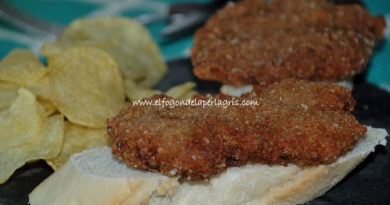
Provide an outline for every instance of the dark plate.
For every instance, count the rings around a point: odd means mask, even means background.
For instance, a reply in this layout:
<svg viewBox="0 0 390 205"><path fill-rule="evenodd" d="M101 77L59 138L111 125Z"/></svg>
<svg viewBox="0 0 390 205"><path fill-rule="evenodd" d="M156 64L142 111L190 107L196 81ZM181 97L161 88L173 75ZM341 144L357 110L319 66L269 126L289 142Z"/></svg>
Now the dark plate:
<svg viewBox="0 0 390 205"><path fill-rule="evenodd" d="M343 204L366 205L374 204L379 205L389 204L390 198L390 154L390 145L384 147L377 147L376 152L371 154L368 158L339 183L324 195L308 203L318 205ZM386 128L389 133L390 129L390 94L371 84L364 81L361 75L355 82L353 94L357 102L357 105L354 114L359 121L363 124L370 125L376 127ZM52 173L51 168L46 165L44 161L39 161L20 168L6 183L0 186L0 205L26 205L28 200L28 194L42 181ZM160 89L165 90L172 86L188 81L193 81L197 83L197 90L204 93L209 92L213 93L218 92L220 84L212 82L201 81L195 78L192 73L192 67L189 59L169 62L169 72L157 87Z"/></svg>

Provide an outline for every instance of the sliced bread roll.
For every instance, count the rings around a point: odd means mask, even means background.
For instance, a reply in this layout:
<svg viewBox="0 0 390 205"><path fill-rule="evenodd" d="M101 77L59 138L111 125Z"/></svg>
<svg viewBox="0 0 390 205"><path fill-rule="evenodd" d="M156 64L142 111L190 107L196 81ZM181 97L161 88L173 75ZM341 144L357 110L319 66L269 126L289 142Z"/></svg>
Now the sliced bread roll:
<svg viewBox="0 0 390 205"><path fill-rule="evenodd" d="M374 150L376 145L386 145L387 130L369 127L367 132L352 150L332 164L309 167L301 167L291 164L287 166L258 164L230 168L223 173L207 181L179 181L175 178L168 177L160 174L137 170L129 167L122 162L117 160L111 153L111 149L107 147L99 149L89 150L73 155L67 163L43 182L29 194L30 205L63 204L103 205L136 204L178 204L184 204L188 205L195 204L229 204L233 205L240 204L292 204L303 203L323 194L333 186L362 161Z"/></svg>

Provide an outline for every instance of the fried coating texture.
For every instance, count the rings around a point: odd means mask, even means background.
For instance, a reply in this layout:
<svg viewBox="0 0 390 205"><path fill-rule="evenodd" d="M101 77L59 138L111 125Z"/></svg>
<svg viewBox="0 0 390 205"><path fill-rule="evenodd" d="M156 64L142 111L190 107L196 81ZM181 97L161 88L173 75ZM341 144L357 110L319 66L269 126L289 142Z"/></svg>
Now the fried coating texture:
<svg viewBox="0 0 390 205"><path fill-rule="evenodd" d="M306 166L331 163L351 149L361 136L366 132L366 128L358 123L350 113L354 105L354 100L346 89L333 85L325 85L306 81L285 80L266 86L258 86L253 92L237 98L222 94L214 95L195 95L192 100L235 100L240 103L244 100L255 100L259 105L247 106L230 106L226 108L222 106L183 106L173 107L151 106L130 106L108 121L108 134L112 144L113 153L131 166L146 170L160 172L166 175L182 177L193 180L207 179L223 171L229 167L254 163L283 164L294 163L302 166ZM167 101L172 99L164 95L156 95L145 100L155 101L163 99Z"/></svg>
<svg viewBox="0 0 390 205"><path fill-rule="evenodd" d="M382 39L385 23L383 16L373 17L361 5L353 4L334 4L328 0L273 0L266 4L261 0L245 0L234 4L229 4L222 9L209 19L205 26L196 32L191 55L195 75L202 79L219 81L223 83L238 86L246 84L265 84L288 78L296 78L317 81L337 81L346 79L365 69L377 40Z"/></svg>

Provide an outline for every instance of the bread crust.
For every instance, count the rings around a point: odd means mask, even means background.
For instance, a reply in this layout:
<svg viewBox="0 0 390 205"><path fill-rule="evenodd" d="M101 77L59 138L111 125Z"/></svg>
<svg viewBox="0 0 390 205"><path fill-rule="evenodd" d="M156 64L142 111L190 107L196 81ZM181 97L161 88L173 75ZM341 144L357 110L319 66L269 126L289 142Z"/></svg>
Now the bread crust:
<svg viewBox="0 0 390 205"><path fill-rule="evenodd" d="M129 168L114 159L109 148L90 150L74 155L66 164L37 187L29 196L31 205L61 204L78 204L117 205L126 204L173 205L185 204L189 205L196 204L225 204L229 205L244 204L250 205L259 204L281 204L286 205L291 204L304 203L324 193L338 182L364 159L369 153L373 151L376 145L385 145L387 133L385 129L379 129L368 127L368 133L361 139L355 148L346 155L341 157L335 162L329 165L316 166L303 168L295 165L281 166L259 165L248 165L241 167L233 167L208 181L199 181L195 182L185 181L179 181L175 178L166 177L160 174L141 171ZM103 173L96 171L107 166L117 169L115 174L111 169ZM74 160L83 156L84 160ZM91 157L91 152L97 153ZM106 159L99 161L102 157Z"/></svg>
<svg viewBox="0 0 390 205"><path fill-rule="evenodd" d="M76 155L51 176L39 185L29 196L31 205L44 204L81 204L85 205L89 204L94 205L131 205L148 204L149 196L155 193L168 193L168 190L178 182L175 179L156 174L144 174L149 177L129 178L117 176L99 176L91 170L84 168L85 161L78 161L78 157L82 154ZM91 156L107 155L111 156L111 150L107 147L103 150L95 151L99 155L88 153L92 160L97 160ZM112 165L110 166L115 166L118 164ZM134 170L129 169L130 172Z"/></svg>

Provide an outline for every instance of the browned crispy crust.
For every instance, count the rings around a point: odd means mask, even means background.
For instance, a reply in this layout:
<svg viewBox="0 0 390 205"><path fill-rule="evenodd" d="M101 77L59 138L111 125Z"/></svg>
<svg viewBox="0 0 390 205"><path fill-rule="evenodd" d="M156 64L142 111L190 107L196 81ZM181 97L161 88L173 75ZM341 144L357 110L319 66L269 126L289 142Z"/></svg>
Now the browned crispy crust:
<svg viewBox="0 0 390 205"><path fill-rule="evenodd" d="M221 172L230 166L239 166L250 163L286 164L293 163L305 166L331 163L351 149L357 140L366 132L366 128L359 124L350 113L354 105L352 97L346 89L333 85L325 85L294 80L284 80L268 86L255 87L256 92L237 98L219 94L214 96L208 95L197 95L192 99L203 100L255 100L260 104L256 106L231 106L227 108L220 106L205 107L197 106L182 106L173 108L157 106L130 106L108 121L108 133L113 145L113 153L131 166L152 171L158 171L166 175L184 177L191 179L206 179ZM156 95L146 100L171 99L164 95Z"/></svg>
<svg viewBox="0 0 390 205"><path fill-rule="evenodd" d="M383 16L373 17L359 5L351 4L334 4L327 0L273 0L266 4L261 0L245 0L234 4L230 4L209 19L205 26L195 33L192 51L192 59L195 75L202 79L219 81L223 83L238 86L245 84L264 84L292 77L301 79L327 81L337 81L345 79L365 69L377 40L382 38L385 22Z"/></svg>

